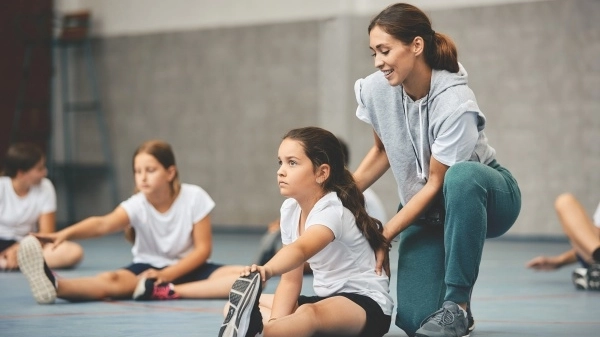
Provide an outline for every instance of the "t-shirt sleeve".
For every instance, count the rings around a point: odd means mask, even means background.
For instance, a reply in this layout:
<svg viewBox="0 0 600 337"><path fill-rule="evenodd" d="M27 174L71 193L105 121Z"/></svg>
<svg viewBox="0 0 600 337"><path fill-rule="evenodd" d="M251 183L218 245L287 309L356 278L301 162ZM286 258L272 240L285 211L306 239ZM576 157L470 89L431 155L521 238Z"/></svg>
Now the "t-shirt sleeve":
<svg viewBox="0 0 600 337"><path fill-rule="evenodd" d="M121 202L119 206L123 208L127 214L131 225L133 226L139 221L136 221L137 216L136 215L141 212L143 196L139 193L132 196L125 201Z"/></svg>
<svg viewBox="0 0 600 337"><path fill-rule="evenodd" d="M330 204L325 206L316 212L312 213L307 220L305 227L307 230L310 226L317 225L322 225L328 227L333 233L335 238L339 238L342 233L342 221L343 205L332 205Z"/></svg>
<svg viewBox="0 0 600 337"><path fill-rule="evenodd" d="M50 180L45 179L42 181L43 199L43 203L41 209L41 213L44 214L51 213L56 211L56 194L54 186Z"/></svg>
<svg viewBox="0 0 600 337"><path fill-rule="evenodd" d="M291 198L285 200L282 205L280 209L280 222L281 240L284 245L290 245L293 241L293 230L294 226L293 222L294 217L295 201Z"/></svg>
<svg viewBox="0 0 600 337"><path fill-rule="evenodd" d="M599 204L594 214L593 218L594 224L598 227L600 227L600 204Z"/></svg>
<svg viewBox="0 0 600 337"><path fill-rule="evenodd" d="M436 160L447 166L451 166L459 162L467 161L471 158L479 137L479 132L477 124L477 120L478 116L476 112L465 112L459 117L441 134L436 138L432 146L432 154Z"/></svg>
<svg viewBox="0 0 600 337"><path fill-rule="evenodd" d="M208 193L199 186L194 199L196 201L194 202L193 211L192 215L194 224L198 222L204 218L212 211L215 206L215 203Z"/></svg>

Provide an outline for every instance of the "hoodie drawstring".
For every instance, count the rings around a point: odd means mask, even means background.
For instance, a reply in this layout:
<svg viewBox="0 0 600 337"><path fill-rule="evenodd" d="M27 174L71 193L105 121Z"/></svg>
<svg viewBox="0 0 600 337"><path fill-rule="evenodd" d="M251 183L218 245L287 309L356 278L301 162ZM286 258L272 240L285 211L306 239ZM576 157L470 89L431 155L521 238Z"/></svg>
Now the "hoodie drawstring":
<svg viewBox="0 0 600 337"><path fill-rule="evenodd" d="M424 122L422 116L422 104L428 101L429 97L427 96L419 102L417 102L419 107L419 121L420 143L420 147L419 151L421 156L416 156L415 162L416 166L417 174L420 179L427 179L424 170L424 130ZM405 93L403 93L404 112L405 118L405 123L410 140L416 155L416 151L417 147L414 141L410 130L408 116L408 109L407 102L408 100Z"/></svg>

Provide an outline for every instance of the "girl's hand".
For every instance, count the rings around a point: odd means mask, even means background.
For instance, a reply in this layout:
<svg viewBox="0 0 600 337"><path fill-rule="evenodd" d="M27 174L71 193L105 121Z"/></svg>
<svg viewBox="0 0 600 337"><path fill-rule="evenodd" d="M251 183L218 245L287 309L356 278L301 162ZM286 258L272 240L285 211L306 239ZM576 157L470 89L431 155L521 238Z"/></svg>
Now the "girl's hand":
<svg viewBox="0 0 600 337"><path fill-rule="evenodd" d="M539 256L527 262L526 267L536 270L548 271L557 269L561 267L561 264L557 257Z"/></svg>
<svg viewBox="0 0 600 337"><path fill-rule="evenodd" d="M16 270L20 267L18 267L17 256L17 252L19 244L17 243L16 243L2 252L2 256L0 256L0 259L4 259L5 264L0 270L5 270L9 271Z"/></svg>
<svg viewBox="0 0 600 337"><path fill-rule="evenodd" d="M138 278L156 279L155 283L153 284L158 285L162 283L167 283L171 281L167 279L162 275L160 270L155 270L157 269L150 268L138 275Z"/></svg>
<svg viewBox="0 0 600 337"><path fill-rule="evenodd" d="M46 234L38 233L30 233L30 234L38 239L42 245L43 246L46 244L52 244L52 249L54 249L58 246L63 242L66 241L66 238L58 232L54 233L44 233Z"/></svg>
<svg viewBox="0 0 600 337"><path fill-rule="evenodd" d="M272 277L273 274L271 268L267 266L259 266L255 264L252 264L254 265L244 267L244 268L241 273L241 276L247 276L252 272L259 272L261 276L261 282L265 282Z"/></svg>

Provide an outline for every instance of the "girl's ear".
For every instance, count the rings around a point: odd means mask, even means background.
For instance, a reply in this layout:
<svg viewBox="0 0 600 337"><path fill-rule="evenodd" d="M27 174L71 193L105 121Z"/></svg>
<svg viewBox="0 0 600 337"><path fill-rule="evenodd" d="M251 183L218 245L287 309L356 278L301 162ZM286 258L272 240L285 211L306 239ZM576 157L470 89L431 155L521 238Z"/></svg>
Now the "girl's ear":
<svg viewBox="0 0 600 337"><path fill-rule="evenodd" d="M330 166L327 164L322 164L317 170L317 181L320 185L321 184L327 180L330 174Z"/></svg>
<svg viewBox="0 0 600 337"><path fill-rule="evenodd" d="M176 167L173 165L168 168L167 167L168 177L169 182L172 182L174 179L176 175L177 171Z"/></svg>
<svg viewBox="0 0 600 337"><path fill-rule="evenodd" d="M424 47L424 41L422 37L420 36L416 36L413 40L411 47L411 49L416 57L423 53Z"/></svg>

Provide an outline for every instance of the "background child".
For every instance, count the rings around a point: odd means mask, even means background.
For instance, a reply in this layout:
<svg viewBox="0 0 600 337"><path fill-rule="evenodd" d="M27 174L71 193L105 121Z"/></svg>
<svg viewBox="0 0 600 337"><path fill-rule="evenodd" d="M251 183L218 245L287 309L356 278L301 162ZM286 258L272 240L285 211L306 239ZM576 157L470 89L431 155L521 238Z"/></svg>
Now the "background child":
<svg viewBox="0 0 600 337"><path fill-rule="evenodd" d="M239 266L224 266L208 262L212 248L210 213L215 204L206 192L198 186L187 184L180 184L174 155L170 146L165 142L153 140L144 143L134 152L133 167L136 188L140 191L121 204L112 212L103 216L91 217L53 234L30 236L23 240L18 252L19 265L30 284L33 295L38 303L53 303L56 297L72 301L97 300L108 298L131 298L135 290L137 299L159 299L175 297L168 287L168 282L179 283L201 280L206 283L202 298L226 298L229 289L243 268ZM135 242L132 248L133 263L119 270L102 273L96 276L72 279L55 278L44 262L39 242L53 242L55 247L59 247L66 240L72 238L80 239L95 237L122 230L129 224L136 230Z"/></svg>
<svg viewBox="0 0 600 337"><path fill-rule="evenodd" d="M38 232L42 234L55 232L56 226L56 194L52 182L46 178L47 172L44 153L35 145L27 143L17 143L10 146L6 154L3 166L3 172L4 176L0 177L0 270L14 270L18 269L17 256L17 251L23 238L31 232ZM51 249L50 245L45 245L43 249L43 256L50 268L69 268L74 266L83 258L83 249L79 244L72 242L65 242L56 249Z"/></svg>
<svg viewBox="0 0 600 337"><path fill-rule="evenodd" d="M574 195L566 193L559 196L555 202L555 208L561 224L565 233L571 242L573 248L557 256L539 256L529 261L526 265L526 267L537 270L555 270L563 266L571 264L579 261L583 268L578 268L574 270L572 280L577 289L581 289L600 290L600 204L591 220L584 208Z"/></svg>
<svg viewBox="0 0 600 337"><path fill-rule="evenodd" d="M255 336L261 332L261 336L312 336L317 333L351 336L382 336L389 331L393 302L389 294L389 278L385 274L377 275L376 270L375 250L389 248L382 234L381 222L369 216L365 209L364 197L355 184L351 174L344 165L344 158L339 141L331 132L314 127L291 130L284 136L278 154L280 165L277 176L280 193L289 199L285 200L281 208L281 229L284 246L272 259L263 266L246 267L244 275L250 275L250 271L260 271L260 277L246 278L240 278L231 290L229 308L219 336ZM313 271L313 285L316 297L299 296L303 280L303 264L308 261ZM276 275L282 275L274 295L260 295L260 280L265 281ZM260 297L260 310L256 305Z"/></svg>

